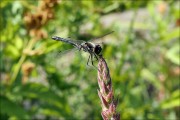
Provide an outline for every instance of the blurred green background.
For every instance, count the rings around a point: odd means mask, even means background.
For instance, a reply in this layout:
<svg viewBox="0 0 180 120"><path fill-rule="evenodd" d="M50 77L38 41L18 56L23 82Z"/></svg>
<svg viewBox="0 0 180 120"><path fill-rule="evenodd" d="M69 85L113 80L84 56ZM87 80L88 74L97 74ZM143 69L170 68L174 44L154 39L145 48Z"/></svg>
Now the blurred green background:
<svg viewBox="0 0 180 120"><path fill-rule="evenodd" d="M115 96L119 96L119 100L118 111L120 112L122 120L145 120L149 119L156 120L179 120L180 116L180 59L180 50L179 41L180 35L179 31L180 21L180 2L171 0L162 1L160 0L149 0L151 1L140 0L135 2L122 0L106 1L71 1L66 0L62 1L50 0L43 1L27 0L11 1L13 0L2 0L0 4L1 18L1 40L0 59L1 63L0 68L1 72L0 89L0 112L1 120L40 119L50 120L53 119L70 119L77 120L88 119L101 120L101 107L100 100L97 93L98 86L97 81L97 70L90 66L86 65L88 54L83 52L70 52L66 54L59 54L59 51L66 51L72 47L60 42L54 41L50 38L54 35L60 36L65 38L70 37L76 40L89 40L111 31L115 32L95 42L103 44L103 54L109 67L114 89Z"/></svg>

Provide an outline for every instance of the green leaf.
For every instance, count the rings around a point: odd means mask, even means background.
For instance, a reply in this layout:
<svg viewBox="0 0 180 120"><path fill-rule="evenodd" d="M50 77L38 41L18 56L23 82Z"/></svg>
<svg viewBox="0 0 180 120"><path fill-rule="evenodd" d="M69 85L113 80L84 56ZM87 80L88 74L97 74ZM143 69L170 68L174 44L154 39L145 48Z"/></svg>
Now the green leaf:
<svg viewBox="0 0 180 120"><path fill-rule="evenodd" d="M61 46L61 44L59 44L59 42L55 44L53 44L47 45L46 50L45 48L45 53L48 53L52 51L57 49L57 48ZM44 44L44 46L45 46L45 45Z"/></svg>
<svg viewBox="0 0 180 120"><path fill-rule="evenodd" d="M178 27L177 28L167 34L167 32L165 33L162 39L163 42L169 42L169 41L174 39L180 37L180 33L179 35L180 31Z"/></svg>
<svg viewBox="0 0 180 120"><path fill-rule="evenodd" d="M41 113L39 114L42 114L50 116L54 116L58 117L67 116L65 117L70 116L70 112L71 112L69 107L66 105L65 104L63 108L60 108L56 106L47 104L43 104L42 106L41 104L41 108L39 112Z"/></svg>
<svg viewBox="0 0 180 120"><path fill-rule="evenodd" d="M15 39L15 45L18 50L22 49L23 45L23 42L21 38L17 36Z"/></svg>
<svg viewBox="0 0 180 120"><path fill-rule="evenodd" d="M169 109L180 106L180 90L177 90L174 92L173 93L169 98L170 99L168 99L164 101L163 101L161 105L162 109Z"/></svg>
<svg viewBox="0 0 180 120"><path fill-rule="evenodd" d="M58 91L54 91L49 88L46 86L40 84L34 83L30 83L23 86L17 87L19 88L14 89L14 93L13 93L16 97L21 96L28 98L36 99L41 101L41 105L40 103L39 106L38 112L42 113L40 114L51 115L51 116L53 115L58 117L63 116L67 116L70 112L70 108L65 99L65 98L55 93ZM49 112L52 111L52 114Z"/></svg>
<svg viewBox="0 0 180 120"><path fill-rule="evenodd" d="M0 99L1 103L0 101L1 108L1 112L2 114L6 114L10 116L14 116L18 118L24 119L28 119L29 117L29 116L25 110L21 107L12 101L7 98L3 96L0 96Z"/></svg>
<svg viewBox="0 0 180 120"><path fill-rule="evenodd" d="M47 87L40 84L34 83L30 83L19 87L14 90L14 94L18 96L18 95L21 96L25 96L31 98L36 98L43 101L56 104L60 106L63 104L64 104L65 101L63 97L61 97L54 92L56 91L53 91Z"/></svg>
<svg viewBox="0 0 180 120"><path fill-rule="evenodd" d="M175 64L180 65L180 56L179 52L180 54L180 49L179 45L175 45L170 49L168 50L166 54L166 58L167 58L172 62Z"/></svg>
<svg viewBox="0 0 180 120"><path fill-rule="evenodd" d="M20 54L19 50L17 49L15 45L9 44L8 44L6 49L8 54L9 54L13 57L18 57Z"/></svg>
<svg viewBox="0 0 180 120"><path fill-rule="evenodd" d="M118 5L115 1L114 4L110 5L103 10L105 14L106 13L110 12L118 8L119 7L119 3Z"/></svg>

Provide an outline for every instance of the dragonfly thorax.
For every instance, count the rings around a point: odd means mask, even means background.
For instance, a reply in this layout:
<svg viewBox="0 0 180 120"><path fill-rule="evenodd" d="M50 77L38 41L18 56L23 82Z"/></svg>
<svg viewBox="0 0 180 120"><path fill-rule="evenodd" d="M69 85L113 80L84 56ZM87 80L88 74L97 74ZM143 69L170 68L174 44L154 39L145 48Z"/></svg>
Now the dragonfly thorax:
<svg viewBox="0 0 180 120"><path fill-rule="evenodd" d="M82 44L82 47L85 52L94 53L97 55L101 55L100 54L102 50L102 47L100 45L96 45L90 42L86 42Z"/></svg>

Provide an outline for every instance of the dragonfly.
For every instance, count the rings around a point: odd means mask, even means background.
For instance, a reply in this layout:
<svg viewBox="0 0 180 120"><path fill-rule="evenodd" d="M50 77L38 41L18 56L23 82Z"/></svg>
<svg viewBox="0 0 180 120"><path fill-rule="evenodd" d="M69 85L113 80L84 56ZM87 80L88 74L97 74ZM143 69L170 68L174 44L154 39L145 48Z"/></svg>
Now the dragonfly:
<svg viewBox="0 0 180 120"><path fill-rule="evenodd" d="M85 52L89 53L88 62L87 60L87 65L89 65L89 60L91 60L91 63L94 67L93 58L94 57L95 57L97 61L101 55L102 57L102 48L100 44L96 44L90 41L92 41L98 39L99 39L114 32L115 31L111 31L111 32L105 34L99 37L92 39L88 41L80 40L75 40L68 38L64 38L57 36L52 36L52 39L58 41L64 42L65 43L70 44L76 48L80 51L83 50Z"/></svg>

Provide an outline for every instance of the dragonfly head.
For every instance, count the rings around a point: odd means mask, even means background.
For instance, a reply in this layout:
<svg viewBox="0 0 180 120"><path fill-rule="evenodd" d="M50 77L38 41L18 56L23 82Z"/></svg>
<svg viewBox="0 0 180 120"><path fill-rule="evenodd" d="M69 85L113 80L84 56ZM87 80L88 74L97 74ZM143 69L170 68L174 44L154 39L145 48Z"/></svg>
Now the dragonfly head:
<svg viewBox="0 0 180 120"><path fill-rule="evenodd" d="M100 45L96 45L94 49L94 51L97 55L101 55L100 54L102 51L102 47Z"/></svg>

